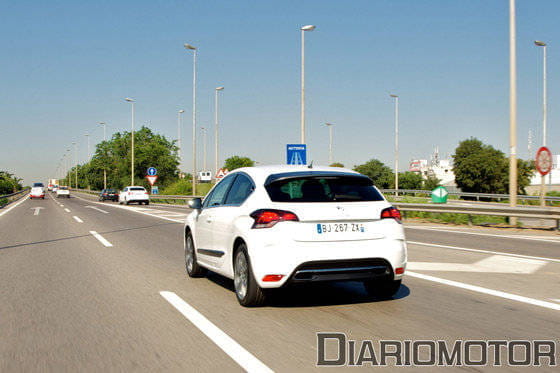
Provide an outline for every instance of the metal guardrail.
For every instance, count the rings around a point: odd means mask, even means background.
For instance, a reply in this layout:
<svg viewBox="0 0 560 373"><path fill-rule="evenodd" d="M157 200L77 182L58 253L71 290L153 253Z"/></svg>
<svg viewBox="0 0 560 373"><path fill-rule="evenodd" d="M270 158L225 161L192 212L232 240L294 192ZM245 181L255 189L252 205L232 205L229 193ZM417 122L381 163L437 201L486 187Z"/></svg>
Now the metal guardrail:
<svg viewBox="0 0 560 373"><path fill-rule="evenodd" d="M482 198L487 198L501 200L509 199L509 194L497 194L483 193L461 192L455 192L451 191L447 193L450 195L462 197L469 197L476 198L478 202ZM397 192L400 194L418 194L431 195L431 191L427 190L409 190L399 189L398 191L394 189L380 189L381 193L394 194ZM540 196L521 195L517 195L518 200L539 200ZM545 199L547 202L560 201L560 197L554 196L545 196Z"/></svg>
<svg viewBox="0 0 560 373"><path fill-rule="evenodd" d="M393 205L397 207L402 211L424 212L431 213L448 213L472 215L502 216L513 217L543 219L550 219L556 221L557 230L560 228L560 208L532 207L487 206L481 205L463 206L440 204L408 203L394 202Z"/></svg>
<svg viewBox="0 0 560 373"><path fill-rule="evenodd" d="M17 192L5 195L0 195L0 209L17 200L25 196L30 190L31 189L27 188ZM5 199L7 199L7 203L3 204L2 203L1 201Z"/></svg>

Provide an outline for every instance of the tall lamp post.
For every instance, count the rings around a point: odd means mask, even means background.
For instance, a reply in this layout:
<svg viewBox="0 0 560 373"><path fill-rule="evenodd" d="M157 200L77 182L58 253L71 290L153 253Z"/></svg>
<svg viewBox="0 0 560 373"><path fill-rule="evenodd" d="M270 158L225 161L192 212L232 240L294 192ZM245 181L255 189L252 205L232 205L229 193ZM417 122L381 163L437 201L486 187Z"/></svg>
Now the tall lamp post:
<svg viewBox="0 0 560 373"><path fill-rule="evenodd" d="M77 144L76 142L72 142L73 146L74 146L74 150L75 166L76 167L75 172L75 188L78 189L78 159Z"/></svg>
<svg viewBox="0 0 560 373"><path fill-rule="evenodd" d="M131 103L131 182L130 186L134 185L134 154L135 156L134 147L134 140L135 134L134 130L135 100L131 98L124 98L127 102Z"/></svg>
<svg viewBox="0 0 560 373"><path fill-rule="evenodd" d="M398 95L390 94L390 98L391 97L395 99L395 196L398 196L398 169L399 151L398 130L399 108L398 106L399 102L399 97Z"/></svg>
<svg viewBox="0 0 560 373"><path fill-rule="evenodd" d="M332 128L333 124L331 123L325 123L329 130L329 165L332 165L333 163L333 133Z"/></svg>
<svg viewBox="0 0 560 373"><path fill-rule="evenodd" d="M192 138L192 146L193 162L192 185L192 191L193 195L196 195L196 174L197 170L196 163L196 77L197 73L196 66L197 48L187 43L184 44L185 49L193 51L193 106L192 111L193 115Z"/></svg>
<svg viewBox="0 0 560 373"><path fill-rule="evenodd" d="M66 174L65 181L68 187L72 187L70 172L70 166L71 162L70 157L70 148L67 148L65 156L66 156L66 170L67 170Z"/></svg>
<svg viewBox="0 0 560 373"><path fill-rule="evenodd" d="M543 131L542 146L546 146L547 124L547 60L547 45L545 42L536 40L538 41L534 41L535 45L543 48L543 108L542 106L543 114ZM541 179L540 202L541 206L545 206L545 192L546 176L541 174Z"/></svg>
<svg viewBox="0 0 560 373"><path fill-rule="evenodd" d="M509 184L510 206L514 208L517 204L517 161L516 155L517 135L516 133L517 129L517 105L516 72L516 31L515 8L515 0L510 0L509 5L509 27L510 39L509 43L510 51L510 150L509 173ZM510 225L517 225L517 217L510 217Z"/></svg>
<svg viewBox="0 0 560 373"><path fill-rule="evenodd" d="M179 170L182 163L181 152L181 136L182 118L182 114L186 111L182 109L178 111L178 121L177 125L178 137L178 150L179 166Z"/></svg>
<svg viewBox="0 0 560 373"><path fill-rule="evenodd" d="M313 25L307 25L302 27L301 28L301 89L301 107L300 130L300 140L301 144L306 144L305 119L305 31L312 31L317 27Z"/></svg>
<svg viewBox="0 0 560 373"><path fill-rule="evenodd" d="M221 86L215 88L215 174L216 176L218 172L219 160L219 116L218 112L219 108L218 103L218 95L219 91L223 91L225 87Z"/></svg>
<svg viewBox="0 0 560 373"><path fill-rule="evenodd" d="M90 134L88 133L86 133L85 136L87 140L87 158L86 163L89 162L90 158Z"/></svg>
<svg viewBox="0 0 560 373"><path fill-rule="evenodd" d="M207 162L206 164L207 157L207 153L206 149L207 143L207 130L205 127L201 127L202 136L203 142L203 171L207 171Z"/></svg>
<svg viewBox="0 0 560 373"><path fill-rule="evenodd" d="M99 122L97 123L103 126L103 139L105 143L106 141L106 122ZM106 170L106 166L105 164L103 168L104 178L104 189L108 188L107 187L107 181Z"/></svg>

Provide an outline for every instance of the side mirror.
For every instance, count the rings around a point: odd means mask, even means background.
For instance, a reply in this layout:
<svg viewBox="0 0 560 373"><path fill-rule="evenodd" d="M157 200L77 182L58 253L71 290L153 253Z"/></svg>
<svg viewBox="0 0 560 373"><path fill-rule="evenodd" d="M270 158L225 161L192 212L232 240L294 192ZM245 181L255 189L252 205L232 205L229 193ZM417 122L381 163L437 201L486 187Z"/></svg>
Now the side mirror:
<svg viewBox="0 0 560 373"><path fill-rule="evenodd" d="M194 198L188 201L188 205L191 209L200 210L202 207L202 202L201 198Z"/></svg>

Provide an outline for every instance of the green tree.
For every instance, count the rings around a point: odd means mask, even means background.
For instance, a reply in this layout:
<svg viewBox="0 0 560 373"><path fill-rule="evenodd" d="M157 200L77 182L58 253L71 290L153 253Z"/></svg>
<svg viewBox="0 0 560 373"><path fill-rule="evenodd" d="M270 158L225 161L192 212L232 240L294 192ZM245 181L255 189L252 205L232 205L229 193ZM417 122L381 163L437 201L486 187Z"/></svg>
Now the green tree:
<svg viewBox="0 0 560 373"><path fill-rule="evenodd" d="M418 173L407 171L403 173L399 173L399 189L417 190L422 188L423 180L422 176Z"/></svg>
<svg viewBox="0 0 560 373"><path fill-rule="evenodd" d="M115 133L112 138L97 145L95 152L90 162L78 166L78 183L80 188L89 187L96 190L103 188L103 172L105 168L107 175L107 187L120 188L130 185L131 181L130 167L131 161L131 133L126 131L121 133ZM134 185L150 186L145 179L146 168L156 167L158 171L157 185L164 187L176 181L179 173L178 168L179 162L175 142L167 140L164 136L156 133L144 126L135 132L135 162ZM73 185L75 168L72 168L70 172Z"/></svg>
<svg viewBox="0 0 560 373"><path fill-rule="evenodd" d="M17 178L12 174L5 171L0 171L0 195L10 194L22 189L21 179Z"/></svg>
<svg viewBox="0 0 560 373"><path fill-rule="evenodd" d="M364 164L360 165L354 167L354 171L358 172L365 175L369 177L377 187L385 189L386 188L390 188L394 186L394 175L391 169L380 161L376 159L372 159Z"/></svg>
<svg viewBox="0 0 560 373"><path fill-rule="evenodd" d="M343 164L339 162L334 162L336 163L333 163L329 166L332 167L337 167L344 168L344 164Z"/></svg>
<svg viewBox="0 0 560 373"><path fill-rule="evenodd" d="M426 190L432 190L439 186L441 182L441 180L436 177L432 176L428 176L424 181L423 179L423 189Z"/></svg>
<svg viewBox="0 0 560 373"><path fill-rule="evenodd" d="M226 168L230 171L231 171L238 168L246 167L250 167L254 166L255 162L249 158L247 157L241 157L236 155L229 158L225 160L224 168Z"/></svg>
<svg viewBox="0 0 560 373"><path fill-rule="evenodd" d="M454 162L453 170L456 183L461 190L465 192L486 193L507 193L509 188L509 166L508 159L504 153L489 145L484 144L479 140L475 138L471 138L461 142L458 146L453 156ZM518 159L518 193L525 193L524 189L530 182L530 178L534 169L532 163Z"/></svg>

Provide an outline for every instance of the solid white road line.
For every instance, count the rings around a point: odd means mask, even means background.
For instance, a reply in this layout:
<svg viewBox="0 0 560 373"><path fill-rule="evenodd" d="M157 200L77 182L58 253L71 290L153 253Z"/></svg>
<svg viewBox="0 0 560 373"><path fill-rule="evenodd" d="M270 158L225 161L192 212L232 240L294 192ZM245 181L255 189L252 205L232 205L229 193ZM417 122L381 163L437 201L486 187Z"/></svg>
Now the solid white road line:
<svg viewBox="0 0 560 373"><path fill-rule="evenodd" d="M62 207L64 207L64 204L58 204Z"/></svg>
<svg viewBox="0 0 560 373"><path fill-rule="evenodd" d="M428 275L412 272L407 272L408 276L422 279L446 285L460 288L489 295L520 302L537 306L554 310L560 311L560 304L558 304L508 293L482 287L444 279Z"/></svg>
<svg viewBox="0 0 560 373"><path fill-rule="evenodd" d="M113 245L107 240L98 233L95 231L90 231L89 233L91 234L105 246L108 247L112 247Z"/></svg>
<svg viewBox="0 0 560 373"><path fill-rule="evenodd" d="M443 245L427 243L414 241L407 241L408 244L436 247L440 248L444 248L454 250L474 252L489 254L493 254L507 256L538 260L544 260L546 261L560 263L560 259L556 259L543 257L532 256L494 251L479 249L475 249Z"/></svg>
<svg viewBox="0 0 560 373"><path fill-rule="evenodd" d="M100 212L107 214L110 213L106 211L93 206L85 206L85 208L88 208L93 209Z"/></svg>
<svg viewBox="0 0 560 373"><path fill-rule="evenodd" d="M67 208L63 209L67 212L69 212L71 211Z"/></svg>
<svg viewBox="0 0 560 373"><path fill-rule="evenodd" d="M75 220L79 223L83 223L83 222L79 217L75 216L73 216L74 220Z"/></svg>
<svg viewBox="0 0 560 373"><path fill-rule="evenodd" d="M26 197L22 197L20 201L17 202L11 206L7 208L1 212L0 211L0 216L1 216L5 214L16 207L22 203L26 200L28 199L27 195Z"/></svg>
<svg viewBox="0 0 560 373"><path fill-rule="evenodd" d="M202 332L209 338L247 372L271 372L273 371L254 356L195 309L174 293L167 291L160 291L160 295L172 305Z"/></svg>
<svg viewBox="0 0 560 373"><path fill-rule="evenodd" d="M529 274L535 273L548 263L546 261L498 255L493 255L472 263L447 263L425 262L408 262L406 268L413 271L431 271L454 272L471 272L494 273Z"/></svg>
<svg viewBox="0 0 560 373"><path fill-rule="evenodd" d="M404 227L408 229L425 230L452 233L464 234L469 235L474 235L496 237L506 239L517 239L548 242L556 243L560 243L560 240L541 236L535 237L523 235L512 235L494 234L474 232L459 231L448 229L430 228L424 227L408 226Z"/></svg>

